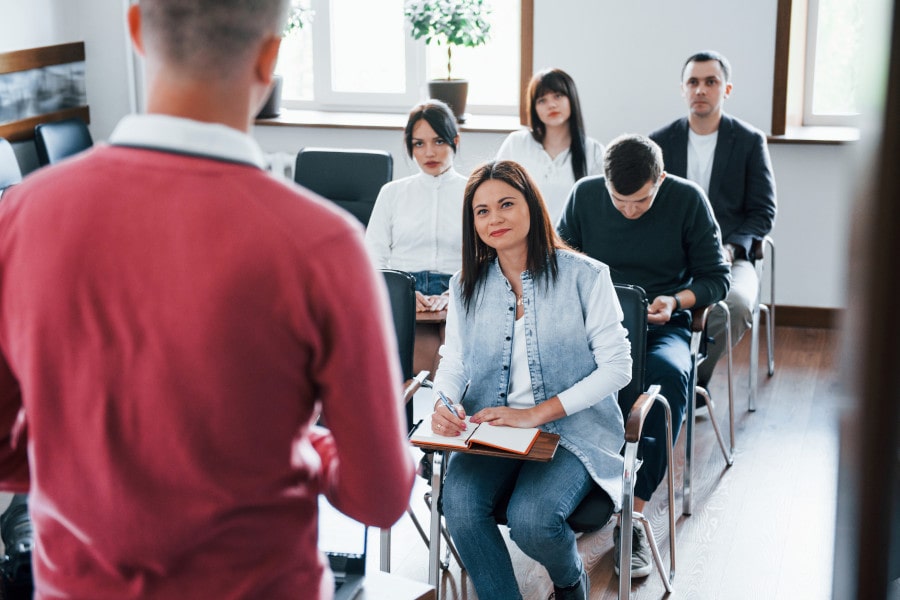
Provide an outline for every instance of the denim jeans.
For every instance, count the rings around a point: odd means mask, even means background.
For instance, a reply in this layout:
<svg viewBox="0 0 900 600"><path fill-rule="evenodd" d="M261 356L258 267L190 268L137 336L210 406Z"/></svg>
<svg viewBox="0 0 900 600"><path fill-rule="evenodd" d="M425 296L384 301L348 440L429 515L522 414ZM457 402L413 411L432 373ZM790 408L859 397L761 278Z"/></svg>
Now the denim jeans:
<svg viewBox="0 0 900 600"><path fill-rule="evenodd" d="M688 389L693 367L690 350L690 312L680 310L665 325L652 325L648 326L645 387L655 384L661 385L661 393L667 400L671 409L673 424L673 444L677 439L688 396ZM647 417L642 433L639 450L643 463L636 476L635 496L648 501L664 477L667 468L666 455L665 413L661 405L654 404Z"/></svg>
<svg viewBox="0 0 900 600"><path fill-rule="evenodd" d="M574 455L560 446L553 460L545 463L456 453L451 455L443 492L442 505L448 528L479 597L488 600L521 600L521 596L508 550L494 517L494 506L509 495L507 514L510 536L524 553L543 565L556 586L569 586L579 581L583 567L577 550L575 536L566 519L588 492L592 483L585 467Z"/></svg>
<svg viewBox="0 0 900 600"><path fill-rule="evenodd" d="M415 278L416 282L415 289L419 292L427 296L443 294L449 288L449 281L451 274L442 273L434 271L421 271L409 273Z"/></svg>

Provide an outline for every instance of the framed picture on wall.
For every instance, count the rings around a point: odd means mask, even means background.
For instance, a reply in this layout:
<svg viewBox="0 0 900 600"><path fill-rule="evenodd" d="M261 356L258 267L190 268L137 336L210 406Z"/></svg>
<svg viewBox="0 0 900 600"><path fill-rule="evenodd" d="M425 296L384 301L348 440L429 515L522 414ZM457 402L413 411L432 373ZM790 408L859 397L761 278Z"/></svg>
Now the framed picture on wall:
<svg viewBox="0 0 900 600"><path fill-rule="evenodd" d="M90 122L85 85L85 54L83 41L66 44L0 53L0 136L12 141L32 139L35 125L44 122L60 120L77 116L86 122Z"/></svg>

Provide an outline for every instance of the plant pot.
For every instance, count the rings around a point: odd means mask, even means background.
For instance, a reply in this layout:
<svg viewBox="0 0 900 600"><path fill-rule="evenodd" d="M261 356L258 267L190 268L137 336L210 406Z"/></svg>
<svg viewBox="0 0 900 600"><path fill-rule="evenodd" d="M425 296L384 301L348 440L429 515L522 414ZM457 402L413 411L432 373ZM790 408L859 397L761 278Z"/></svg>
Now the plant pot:
<svg viewBox="0 0 900 600"><path fill-rule="evenodd" d="M428 85L430 97L440 100L449 105L458 123L465 123L465 111L467 98L468 84L468 80L458 79L438 79L429 81Z"/></svg>
<svg viewBox="0 0 900 600"><path fill-rule="evenodd" d="M283 79L282 75L273 75L273 83L268 98L256 116L257 119L262 119L278 117L280 113Z"/></svg>

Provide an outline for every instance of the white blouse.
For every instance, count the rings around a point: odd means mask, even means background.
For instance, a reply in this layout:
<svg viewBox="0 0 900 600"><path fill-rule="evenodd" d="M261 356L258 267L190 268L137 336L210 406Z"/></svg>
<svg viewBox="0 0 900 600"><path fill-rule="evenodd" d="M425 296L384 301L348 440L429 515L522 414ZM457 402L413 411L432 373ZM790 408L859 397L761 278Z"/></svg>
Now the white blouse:
<svg viewBox="0 0 900 600"><path fill-rule="evenodd" d="M495 157L499 160L512 160L521 164L535 181L545 201L551 220L555 225L562 213L570 191L575 182L571 159L571 151L567 149L552 159L540 143L535 140L528 129L523 129L512 132L504 141ZM586 175L597 175L603 173L603 145L588 136L585 140L586 160Z"/></svg>
<svg viewBox="0 0 900 600"><path fill-rule="evenodd" d="M461 268L462 209L463 197L467 179L452 169L436 177L421 172L384 185L379 193L366 230L366 245L376 267L396 269L410 272L433 271L452 274Z"/></svg>

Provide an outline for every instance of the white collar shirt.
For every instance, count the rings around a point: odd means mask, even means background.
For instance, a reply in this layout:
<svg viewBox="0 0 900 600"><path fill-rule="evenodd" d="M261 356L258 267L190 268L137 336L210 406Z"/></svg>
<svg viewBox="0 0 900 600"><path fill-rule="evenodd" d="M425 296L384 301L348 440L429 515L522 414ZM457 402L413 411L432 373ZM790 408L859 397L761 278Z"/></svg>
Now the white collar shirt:
<svg viewBox="0 0 900 600"><path fill-rule="evenodd" d="M203 122L161 114L128 115L121 120L109 137L109 143L116 145L141 147L240 163L244 163L264 169L266 164L263 152L255 140L247 134L222 124Z"/></svg>
<svg viewBox="0 0 900 600"><path fill-rule="evenodd" d="M452 274L461 268L462 238L462 202L467 179L452 168L436 177L422 172L387 184L380 191L366 230L366 245L376 267L396 269L410 272L431 271Z"/></svg>

